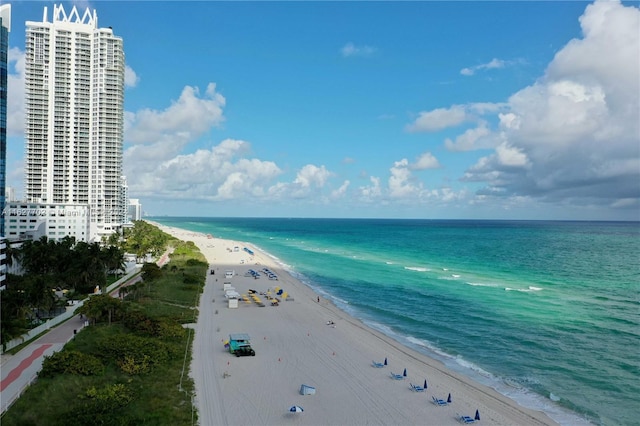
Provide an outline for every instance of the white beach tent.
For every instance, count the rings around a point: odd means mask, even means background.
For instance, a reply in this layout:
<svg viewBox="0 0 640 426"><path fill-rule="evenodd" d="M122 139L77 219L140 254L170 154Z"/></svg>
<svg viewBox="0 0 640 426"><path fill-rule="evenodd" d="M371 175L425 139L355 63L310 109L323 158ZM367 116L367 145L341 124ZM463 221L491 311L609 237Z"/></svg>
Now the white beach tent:
<svg viewBox="0 0 640 426"><path fill-rule="evenodd" d="M303 384L302 383L300 390L300 394L303 395L314 395L316 392L316 388L314 387Z"/></svg>

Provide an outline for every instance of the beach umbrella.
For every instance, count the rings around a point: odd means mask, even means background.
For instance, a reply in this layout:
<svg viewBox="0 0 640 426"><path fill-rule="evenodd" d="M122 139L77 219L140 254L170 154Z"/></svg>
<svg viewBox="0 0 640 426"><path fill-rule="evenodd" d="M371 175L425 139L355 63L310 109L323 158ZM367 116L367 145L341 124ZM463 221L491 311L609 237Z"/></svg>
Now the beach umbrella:
<svg viewBox="0 0 640 426"><path fill-rule="evenodd" d="M425 379L423 387L425 388L423 389L427 389L427 380Z"/></svg>
<svg viewBox="0 0 640 426"><path fill-rule="evenodd" d="M479 422L480 418L479 410L476 410L475 416L474 418L477 422L478 420Z"/></svg>
<svg viewBox="0 0 640 426"><path fill-rule="evenodd" d="M453 402L452 401L451 393L448 394L447 402L449 403Z"/></svg>
<svg viewBox="0 0 640 426"><path fill-rule="evenodd" d="M388 365L387 358L385 357L384 361L384 365Z"/></svg>
<svg viewBox="0 0 640 426"><path fill-rule="evenodd" d="M407 371L405 367L403 374L404 377L408 376L407 375Z"/></svg>
<svg viewBox="0 0 640 426"><path fill-rule="evenodd" d="M289 411L293 413L299 413L304 411L302 407L295 405L291 407L290 407Z"/></svg>

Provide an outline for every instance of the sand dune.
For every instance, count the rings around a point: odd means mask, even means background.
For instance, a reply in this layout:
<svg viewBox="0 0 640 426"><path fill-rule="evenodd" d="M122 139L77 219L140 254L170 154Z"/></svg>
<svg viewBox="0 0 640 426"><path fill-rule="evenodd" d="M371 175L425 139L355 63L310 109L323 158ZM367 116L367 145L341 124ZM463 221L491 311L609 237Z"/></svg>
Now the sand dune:
<svg viewBox="0 0 640 426"><path fill-rule="evenodd" d="M493 390L449 370L440 362L405 347L346 314L328 301L321 298L309 288L278 267L273 260L250 244L219 239L154 223L164 231L181 239L194 242L206 257L216 274L208 274L196 326L191 374L195 382L200 424L204 426L223 425L452 425L459 424L457 413L472 416L479 409L482 425L555 425L545 414L524 408ZM293 300L281 300L278 306L259 307L255 302L239 302L238 309L230 309L222 287L225 282L231 283L238 293L247 294L250 289L265 293L279 285ZM248 333L257 355L236 358L223 345L230 333ZM264 274L258 279L243 276L248 269L260 270L266 267L278 274L278 281L269 280ZM446 399L450 392L453 400L449 406L437 406L432 403L432 396ZM316 387L316 394L302 396L299 391L302 384ZM426 379L428 386L426 392L413 392L408 384L423 385ZM404 380L392 380L390 372L402 374L405 368L408 374ZM373 368L372 361L382 362L386 356L389 364L383 368ZM305 412L294 414L287 410L294 405L302 406ZM234 270L236 275L226 280L224 275L225 270ZM254 252L253 256L241 249L248 247Z"/></svg>

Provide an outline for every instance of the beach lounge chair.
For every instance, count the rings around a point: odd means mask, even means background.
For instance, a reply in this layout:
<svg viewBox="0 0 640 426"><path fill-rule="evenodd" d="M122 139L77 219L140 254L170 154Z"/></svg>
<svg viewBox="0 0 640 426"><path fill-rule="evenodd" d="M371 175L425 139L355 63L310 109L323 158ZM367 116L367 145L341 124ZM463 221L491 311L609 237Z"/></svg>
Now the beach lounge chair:
<svg viewBox="0 0 640 426"><path fill-rule="evenodd" d="M399 380L404 380L404 376L401 374L394 374L392 371L390 374L392 379Z"/></svg>
<svg viewBox="0 0 640 426"><path fill-rule="evenodd" d="M475 423L476 420L472 417L463 415L456 414L458 418L459 421L466 424L473 423Z"/></svg>
<svg viewBox="0 0 640 426"><path fill-rule="evenodd" d="M446 400L437 398L434 396L432 396L433 403L439 406L444 406L448 405L448 402Z"/></svg>
<svg viewBox="0 0 640 426"><path fill-rule="evenodd" d="M425 390L422 386L416 385L412 385L414 384L410 383L410 386L413 391L418 392L424 392Z"/></svg>
<svg viewBox="0 0 640 426"><path fill-rule="evenodd" d="M373 361L372 363L373 367L378 368L382 368L384 367L384 363L380 363Z"/></svg>

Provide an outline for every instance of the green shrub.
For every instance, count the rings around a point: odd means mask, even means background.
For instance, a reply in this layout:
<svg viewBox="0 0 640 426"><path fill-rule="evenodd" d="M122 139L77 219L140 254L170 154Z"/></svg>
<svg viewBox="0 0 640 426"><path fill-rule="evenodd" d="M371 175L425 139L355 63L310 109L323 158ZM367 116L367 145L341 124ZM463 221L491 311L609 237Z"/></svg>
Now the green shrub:
<svg viewBox="0 0 640 426"><path fill-rule="evenodd" d="M123 324L132 331L149 336L154 336L158 335L158 326L157 321L154 320L141 310L131 310L124 315L123 320Z"/></svg>
<svg viewBox="0 0 640 426"><path fill-rule="evenodd" d="M141 364L148 361L150 369L156 364L161 364L169 359L170 351L169 347L163 342L153 338L127 334L122 334L115 336L108 336L98 342L98 346L101 353L106 357L116 359L119 364L123 362L127 357L131 358L135 364Z"/></svg>
<svg viewBox="0 0 640 426"><path fill-rule="evenodd" d="M90 375L98 375L103 373L104 367L101 361L97 357L73 350L62 350L44 358L42 369L39 374L39 377L52 377L58 374L73 374L89 376Z"/></svg>
<svg viewBox="0 0 640 426"><path fill-rule="evenodd" d="M202 281L202 277L191 274L185 273L183 277L183 283L186 284L198 284Z"/></svg>
<svg viewBox="0 0 640 426"><path fill-rule="evenodd" d="M77 424L106 425L123 425L134 424L128 418L126 410L122 410L134 400L134 395L133 391L123 384L112 384L97 388L92 386L81 396L82 402L79 408L72 413L73 423Z"/></svg>
<svg viewBox="0 0 640 426"><path fill-rule="evenodd" d="M119 361L118 365L122 371L126 374L131 375L137 375L146 373L150 370L149 359L148 355L144 355L142 360L137 360L129 356L125 356L124 359Z"/></svg>
<svg viewBox="0 0 640 426"><path fill-rule="evenodd" d="M185 335L186 331L181 325L173 321L169 320L162 320L157 323L158 327L158 337L166 339L170 339L181 338Z"/></svg>
<svg viewBox="0 0 640 426"><path fill-rule="evenodd" d="M208 266L208 264L197 259L192 258L188 258L186 262L186 266L192 267L197 266L195 267L200 266L205 265L203 266Z"/></svg>

